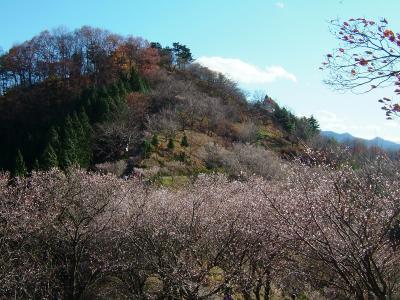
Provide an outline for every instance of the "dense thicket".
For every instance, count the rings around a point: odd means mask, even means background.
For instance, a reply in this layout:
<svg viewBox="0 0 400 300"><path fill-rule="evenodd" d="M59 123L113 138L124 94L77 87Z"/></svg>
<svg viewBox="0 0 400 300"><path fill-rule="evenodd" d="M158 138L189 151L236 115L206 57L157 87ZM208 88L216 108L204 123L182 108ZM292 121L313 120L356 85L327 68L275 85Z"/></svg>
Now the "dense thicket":
<svg viewBox="0 0 400 300"><path fill-rule="evenodd" d="M24 299L101 299L105 298L154 299L203 299L230 291L251 299L251 294L268 300L273 283L286 293L306 292L311 288L329 299L363 299L374 296L378 299L398 299L400 258L398 246L399 186L400 176L397 165L385 160L373 162L368 168L356 171L347 166L337 171L328 166L306 166L296 163L285 169L285 176L269 181L251 176L247 181L230 181L224 176L201 176L195 181L178 190L145 186L137 177L125 180L109 175L90 174L81 170L71 169L66 174L54 169L45 173L34 173L29 177L14 179L11 185L5 173L0 178L0 237L0 297Z"/></svg>

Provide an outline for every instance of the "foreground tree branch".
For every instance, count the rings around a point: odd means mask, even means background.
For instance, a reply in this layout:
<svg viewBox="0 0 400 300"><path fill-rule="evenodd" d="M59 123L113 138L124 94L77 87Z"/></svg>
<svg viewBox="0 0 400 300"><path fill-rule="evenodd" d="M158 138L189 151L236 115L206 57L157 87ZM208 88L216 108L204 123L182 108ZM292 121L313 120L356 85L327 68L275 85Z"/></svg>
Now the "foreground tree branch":
<svg viewBox="0 0 400 300"><path fill-rule="evenodd" d="M400 34L394 32L388 28L386 18L377 22L363 18L358 18L342 22L338 20L331 21L331 30L333 34L339 41L339 47L333 50L333 52L326 55L326 61L323 62L320 69L329 71L328 79L324 82L335 89L343 91L348 90L357 93L365 93L377 88L386 87L393 87L395 95L400 95ZM400 110L400 104L388 97L384 97L378 101L384 104L382 109L385 110L387 118L390 119L394 116L399 116Z"/></svg>

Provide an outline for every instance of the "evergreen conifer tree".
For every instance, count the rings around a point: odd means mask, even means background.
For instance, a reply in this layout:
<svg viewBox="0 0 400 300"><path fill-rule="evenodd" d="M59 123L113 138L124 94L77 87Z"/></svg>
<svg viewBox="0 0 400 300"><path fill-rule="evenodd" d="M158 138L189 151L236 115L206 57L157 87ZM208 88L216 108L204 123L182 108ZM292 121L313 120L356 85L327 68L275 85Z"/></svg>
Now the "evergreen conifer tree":
<svg viewBox="0 0 400 300"><path fill-rule="evenodd" d="M175 147L175 146L174 142L172 138L170 138L168 142L167 146L169 150L173 150Z"/></svg>
<svg viewBox="0 0 400 300"><path fill-rule="evenodd" d="M85 161L84 157L86 156L85 142L86 138L85 137L85 133L80 121L76 112L75 111L72 115L72 119L71 117L73 127L76 137L75 145L76 161L80 166L84 165Z"/></svg>
<svg viewBox="0 0 400 300"><path fill-rule="evenodd" d="M40 169L40 164L38 159L36 157L33 164L33 168L31 168L35 171L39 171Z"/></svg>
<svg viewBox="0 0 400 300"><path fill-rule="evenodd" d="M59 165L58 158L56 153L54 149L50 143L46 146L46 147L42 155L41 160L41 166L44 170L48 170L52 168L60 166Z"/></svg>
<svg viewBox="0 0 400 300"><path fill-rule="evenodd" d="M60 137L59 134L57 130L54 126L52 126L49 131L48 136L48 144L50 144L57 155L60 155L61 151Z"/></svg>
<svg viewBox="0 0 400 300"><path fill-rule="evenodd" d="M18 148L15 162L14 175L17 176L25 176L27 173L27 169L24 160L23 156L20 150Z"/></svg>
<svg viewBox="0 0 400 300"><path fill-rule="evenodd" d="M106 120L108 116L110 111L110 107L109 98L107 97L102 97L97 99L96 104L94 119L98 121L99 122Z"/></svg>
<svg viewBox="0 0 400 300"><path fill-rule="evenodd" d="M79 113L78 117L81 123L81 124L86 136L86 138L91 138L92 134L92 127L90 123L90 120L85 110L86 109L82 109Z"/></svg>
<svg viewBox="0 0 400 300"><path fill-rule="evenodd" d="M182 137L181 142L181 146L184 147L188 147L189 145L188 140L186 134Z"/></svg>
<svg viewBox="0 0 400 300"><path fill-rule="evenodd" d="M107 101L109 108L109 112L112 114L116 114L114 113L118 112L118 106L115 98L108 96L106 100L106 103ZM108 115L107 114L105 119L107 119Z"/></svg>
<svg viewBox="0 0 400 300"><path fill-rule="evenodd" d="M153 149L152 144L150 143L146 140L145 139L142 143L141 148L142 154L144 158L149 158L151 153Z"/></svg>
<svg viewBox="0 0 400 300"><path fill-rule="evenodd" d="M94 120L95 116L94 115L94 106L96 102L94 97L93 97L88 98L88 99L83 107L85 111L90 119L90 120Z"/></svg>
<svg viewBox="0 0 400 300"><path fill-rule="evenodd" d="M139 83L140 89L138 90L142 93L147 93L148 91L148 86L145 80L141 78L139 78Z"/></svg>
<svg viewBox="0 0 400 300"><path fill-rule="evenodd" d="M309 125L313 134L315 135L319 133L320 131L320 127L318 122L314 117L312 114L311 116L308 120Z"/></svg>
<svg viewBox="0 0 400 300"><path fill-rule="evenodd" d="M159 141L158 136L155 132L152 137L151 144L155 147L157 147L159 145Z"/></svg>
<svg viewBox="0 0 400 300"><path fill-rule="evenodd" d="M112 83L114 84L111 84L108 90L110 96L114 98L115 97L119 96L119 88L117 83Z"/></svg>
<svg viewBox="0 0 400 300"><path fill-rule="evenodd" d="M82 110L77 117L80 124L81 136L79 137L80 151L80 165L83 167L87 167L90 165L92 157L92 128L90 124L89 119L87 115L84 110Z"/></svg>
<svg viewBox="0 0 400 300"><path fill-rule="evenodd" d="M130 90L138 92L142 90L142 85L143 85L140 79L140 77L137 71L133 68L132 69L130 73L130 77L129 80Z"/></svg>
<svg viewBox="0 0 400 300"><path fill-rule="evenodd" d="M295 120L296 122L295 116L292 115L285 107L281 108L277 106L274 112L274 116L276 120L282 127L285 130L289 133L293 133L295 129Z"/></svg>
<svg viewBox="0 0 400 300"><path fill-rule="evenodd" d="M65 120L64 125L63 132L61 157L60 162L61 167L65 169L74 164L78 163L77 156L77 151L76 147L78 143L76 134L74 128L72 118L68 115Z"/></svg>
<svg viewBox="0 0 400 300"><path fill-rule="evenodd" d="M127 91L124 83L121 79L118 83L119 96L121 97L125 97L125 96L127 93Z"/></svg>
<svg viewBox="0 0 400 300"><path fill-rule="evenodd" d="M105 98L109 96L109 92L107 88L105 87L107 86L102 85L97 91L97 98Z"/></svg>

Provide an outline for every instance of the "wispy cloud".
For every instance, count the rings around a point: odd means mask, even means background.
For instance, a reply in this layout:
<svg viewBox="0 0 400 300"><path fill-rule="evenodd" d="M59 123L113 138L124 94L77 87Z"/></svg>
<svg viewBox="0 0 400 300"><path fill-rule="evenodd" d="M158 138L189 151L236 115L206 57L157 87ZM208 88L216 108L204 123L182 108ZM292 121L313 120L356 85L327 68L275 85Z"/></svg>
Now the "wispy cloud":
<svg viewBox="0 0 400 300"><path fill-rule="evenodd" d="M276 1L275 6L281 9L285 8L285 4L282 2L277 2Z"/></svg>
<svg viewBox="0 0 400 300"><path fill-rule="evenodd" d="M315 115L320 124L322 129L326 130L330 130L340 132L346 132L349 128L345 124L344 120L340 119L337 115L331 112L323 110L324 111L318 111Z"/></svg>
<svg viewBox="0 0 400 300"><path fill-rule="evenodd" d="M295 75L287 71L281 66L275 66L267 67L263 69L251 64L244 62L239 59L233 58L211 57L201 57L196 60L196 62L210 69L223 74L233 80L243 84L256 85L261 85L270 83L280 79L284 79L296 82L297 80Z"/></svg>

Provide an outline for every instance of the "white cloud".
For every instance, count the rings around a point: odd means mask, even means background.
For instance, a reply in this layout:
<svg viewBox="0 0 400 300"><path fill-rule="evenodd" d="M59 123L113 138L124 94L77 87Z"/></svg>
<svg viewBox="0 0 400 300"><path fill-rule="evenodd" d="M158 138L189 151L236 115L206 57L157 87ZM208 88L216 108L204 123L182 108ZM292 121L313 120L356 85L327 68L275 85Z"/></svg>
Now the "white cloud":
<svg viewBox="0 0 400 300"><path fill-rule="evenodd" d="M337 115L331 112L323 110L324 111L318 111L315 115L316 119L319 121L320 125L323 130L328 130L340 132L345 132L350 128L344 124L344 120L341 119L337 117Z"/></svg>
<svg viewBox="0 0 400 300"><path fill-rule="evenodd" d="M275 6L281 9L283 9L285 6L286 5L282 2L277 2L276 1Z"/></svg>
<svg viewBox="0 0 400 300"><path fill-rule="evenodd" d="M295 76L287 71L281 66L273 66L263 69L234 58L210 57L201 57L196 60L196 62L210 69L223 74L233 80L243 84L258 85L267 84L275 81L279 79L286 79L294 82L298 81Z"/></svg>

